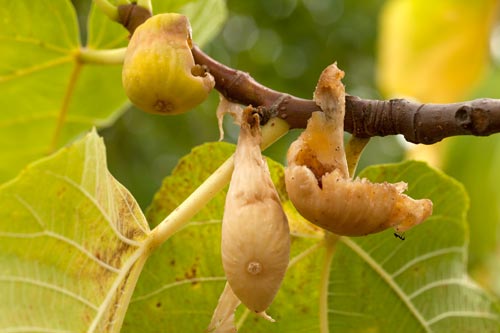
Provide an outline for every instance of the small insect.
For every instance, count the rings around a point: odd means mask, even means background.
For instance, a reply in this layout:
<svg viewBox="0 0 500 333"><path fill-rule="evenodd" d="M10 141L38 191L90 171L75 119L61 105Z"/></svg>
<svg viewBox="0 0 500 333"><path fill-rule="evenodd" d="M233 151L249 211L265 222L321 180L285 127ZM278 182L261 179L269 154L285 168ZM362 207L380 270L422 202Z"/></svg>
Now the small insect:
<svg viewBox="0 0 500 333"><path fill-rule="evenodd" d="M394 235L395 237L400 239L401 240L405 240L405 234L403 233L399 233L395 232Z"/></svg>

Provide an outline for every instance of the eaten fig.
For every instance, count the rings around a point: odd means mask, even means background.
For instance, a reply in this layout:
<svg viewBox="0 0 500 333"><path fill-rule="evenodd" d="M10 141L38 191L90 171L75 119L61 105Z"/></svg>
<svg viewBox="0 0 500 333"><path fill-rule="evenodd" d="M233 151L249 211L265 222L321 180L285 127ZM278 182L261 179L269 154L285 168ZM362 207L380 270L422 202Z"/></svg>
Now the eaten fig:
<svg viewBox="0 0 500 333"><path fill-rule="evenodd" d="M195 63L191 51L192 45L190 24L185 16L173 13L166 13L152 16L136 29L131 39L126 52L122 74L122 82L126 93L132 103L144 111L156 114L178 114L186 112L204 101L215 84L212 76Z"/></svg>
<svg viewBox="0 0 500 333"><path fill-rule="evenodd" d="M288 165L285 171L286 188L290 199L300 214L313 223L338 235L361 236L378 232L393 227L398 232L403 232L420 223L432 214L432 202L427 199L416 200L402 193L407 189L407 184L403 182L393 184L387 183L373 183L366 179L353 179L349 172L343 141L343 128L345 112L345 89L341 81L345 73L334 64L327 67L321 75L314 94L315 103L325 112L313 112L306 129L290 147L287 156Z"/></svg>

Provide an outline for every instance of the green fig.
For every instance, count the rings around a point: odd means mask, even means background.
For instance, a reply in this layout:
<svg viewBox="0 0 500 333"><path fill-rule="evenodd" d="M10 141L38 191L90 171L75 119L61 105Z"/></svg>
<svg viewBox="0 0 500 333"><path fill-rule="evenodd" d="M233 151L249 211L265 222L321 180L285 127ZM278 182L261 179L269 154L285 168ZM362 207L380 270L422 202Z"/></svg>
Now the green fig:
<svg viewBox="0 0 500 333"><path fill-rule="evenodd" d="M215 84L213 77L199 66L195 64L191 50L192 46L190 25L188 19L183 15L172 13L165 13L151 17L136 29L131 39L126 52L122 74L122 82L126 93L132 103L144 111L156 114L178 114L186 112L204 101Z"/></svg>

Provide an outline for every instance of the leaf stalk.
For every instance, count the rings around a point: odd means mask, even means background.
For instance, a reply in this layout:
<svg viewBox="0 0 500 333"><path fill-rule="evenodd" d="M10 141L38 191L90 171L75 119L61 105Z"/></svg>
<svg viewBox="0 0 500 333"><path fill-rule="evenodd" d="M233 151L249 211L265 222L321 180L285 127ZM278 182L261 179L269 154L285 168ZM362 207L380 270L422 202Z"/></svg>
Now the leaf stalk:
<svg viewBox="0 0 500 333"><path fill-rule="evenodd" d="M334 255L335 249L335 245L340 237L332 233L325 231L325 241L324 243L326 252L321 273L320 288L319 307L319 311L320 333L329 333L328 308L328 302L329 282L331 267L331 263Z"/></svg>
<svg viewBox="0 0 500 333"><path fill-rule="evenodd" d="M122 48L98 50L86 48L81 48L78 53L77 56L78 61L89 64L112 65L118 65L123 63L125 56L126 51L126 47Z"/></svg>
<svg viewBox="0 0 500 333"><path fill-rule="evenodd" d="M107 0L94 0L94 2L99 9L109 18L114 21L118 22L119 20L119 16L117 7L112 4Z"/></svg>

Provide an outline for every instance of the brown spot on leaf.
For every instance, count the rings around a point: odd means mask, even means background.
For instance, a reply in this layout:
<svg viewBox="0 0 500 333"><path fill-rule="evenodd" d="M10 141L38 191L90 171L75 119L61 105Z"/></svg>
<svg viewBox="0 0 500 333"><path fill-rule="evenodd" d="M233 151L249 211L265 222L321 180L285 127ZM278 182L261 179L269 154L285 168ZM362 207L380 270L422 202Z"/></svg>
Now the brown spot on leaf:
<svg viewBox="0 0 500 333"><path fill-rule="evenodd" d="M189 270L185 272L185 275L184 275L186 279L191 279L196 278L197 273L197 269L195 265L193 265Z"/></svg>

